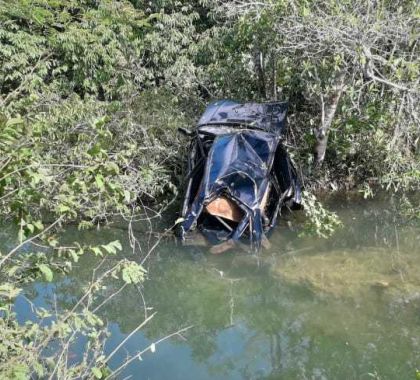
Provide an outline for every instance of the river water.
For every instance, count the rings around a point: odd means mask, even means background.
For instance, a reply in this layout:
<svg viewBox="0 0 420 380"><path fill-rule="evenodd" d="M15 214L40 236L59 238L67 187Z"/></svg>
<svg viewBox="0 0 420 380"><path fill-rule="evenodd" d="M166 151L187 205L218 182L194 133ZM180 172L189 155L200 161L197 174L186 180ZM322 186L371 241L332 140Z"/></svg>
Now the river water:
<svg viewBox="0 0 420 380"><path fill-rule="evenodd" d="M111 334L105 349L110 352L151 313L156 312L154 318L141 330L130 338L124 347L112 359L110 368L116 368L130 355L135 354L157 340L187 326L192 326L189 330L157 345L154 353L149 351L126 368L119 378L130 376L136 379L416 379L416 368L420 369L420 225L396 216L394 201L388 197L369 200L340 197L329 201L329 207L338 213L344 225L330 240L299 236L298 222L280 223L270 240L273 247L257 257L241 252L233 252L218 256L181 247L171 240L162 243L156 248L147 264L148 278L141 287L127 287L100 309L99 313L108 323ZM25 294L38 306L51 307L53 301L68 306L89 280L97 259L86 257L69 276L52 283L38 283ZM70 240L78 233L77 239L87 243L103 239L107 241L118 239L124 243L124 255L134 260L124 230L111 228L96 232L68 230L65 235ZM31 318L31 307L22 296L15 302L20 321ZM74 348L76 357L84 349L81 343Z"/></svg>

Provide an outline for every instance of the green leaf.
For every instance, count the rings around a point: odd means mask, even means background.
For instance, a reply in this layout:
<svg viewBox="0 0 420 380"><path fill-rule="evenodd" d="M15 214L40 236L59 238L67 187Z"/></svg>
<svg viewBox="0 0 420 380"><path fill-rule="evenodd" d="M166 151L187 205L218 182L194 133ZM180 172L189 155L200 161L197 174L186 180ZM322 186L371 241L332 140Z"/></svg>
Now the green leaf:
<svg viewBox="0 0 420 380"><path fill-rule="evenodd" d="M66 205L60 204L57 209L59 211L57 212L64 213L68 211L70 211L70 207Z"/></svg>
<svg viewBox="0 0 420 380"><path fill-rule="evenodd" d="M23 120L19 117L17 118L13 118L8 120L6 124L6 127L15 126L13 125L23 124Z"/></svg>
<svg viewBox="0 0 420 380"><path fill-rule="evenodd" d="M101 379L102 378L102 374L101 370L97 367L93 367L92 370L92 372L97 379Z"/></svg>
<svg viewBox="0 0 420 380"><path fill-rule="evenodd" d="M100 190L104 189L104 179L102 175L101 174L97 174L95 177L95 181L97 186Z"/></svg>
<svg viewBox="0 0 420 380"><path fill-rule="evenodd" d="M35 371L38 376L38 377L42 378L43 377L45 372L44 373L44 369L42 365L43 364L41 364L37 362L36 362L33 364L34 368Z"/></svg>
<svg viewBox="0 0 420 380"><path fill-rule="evenodd" d="M75 263L77 263L79 259L79 257L76 252L75 250L71 249L70 248L69 253Z"/></svg>
<svg viewBox="0 0 420 380"><path fill-rule="evenodd" d="M115 240L117 241L113 241L109 243L110 245L114 246L117 250L121 251L122 250L122 246L120 242L121 241Z"/></svg>
<svg viewBox="0 0 420 380"><path fill-rule="evenodd" d="M131 196L130 192L128 190L124 190L124 194L125 202L128 203L130 202Z"/></svg>
<svg viewBox="0 0 420 380"><path fill-rule="evenodd" d="M20 288L16 288L13 284L9 283L5 283L5 284L0 285L0 297L11 299L14 299L21 291L21 289Z"/></svg>
<svg viewBox="0 0 420 380"><path fill-rule="evenodd" d="M25 364L16 364L11 368L10 375L11 375L10 378L14 380L27 380L29 377L29 369L27 365Z"/></svg>
<svg viewBox="0 0 420 380"><path fill-rule="evenodd" d="M38 220L39 221L34 222L33 224L37 229L38 230L43 230L44 228L43 224L42 222Z"/></svg>
<svg viewBox="0 0 420 380"><path fill-rule="evenodd" d="M103 254L99 247L91 247L92 250L96 257L97 256L101 256L102 258Z"/></svg>
<svg viewBox="0 0 420 380"><path fill-rule="evenodd" d="M107 171L108 169L111 173L115 174L118 174L119 172L119 168L117 164L113 162L110 162L106 164L106 165Z"/></svg>
<svg viewBox="0 0 420 380"><path fill-rule="evenodd" d="M25 233L23 229L20 229L18 233L18 238L20 242L24 241L26 238L26 237Z"/></svg>
<svg viewBox="0 0 420 380"><path fill-rule="evenodd" d="M94 121L94 123L93 123L96 128L100 128L106 124L106 122L110 121L108 116L104 116Z"/></svg>
<svg viewBox="0 0 420 380"><path fill-rule="evenodd" d="M98 155L101 151L101 146L98 142L97 144L95 144L92 148L87 151L88 154L93 157Z"/></svg>
<svg viewBox="0 0 420 380"><path fill-rule="evenodd" d="M20 266L18 265L14 265L9 268L11 269L8 269L7 274L10 277L14 276L16 272L20 269Z"/></svg>
<svg viewBox="0 0 420 380"><path fill-rule="evenodd" d="M33 224L27 223L26 228L32 233L33 233L35 228Z"/></svg>
<svg viewBox="0 0 420 380"><path fill-rule="evenodd" d="M117 250L121 251L122 249L121 243L118 240L114 241L113 241L105 245L100 246L110 254L116 254Z"/></svg>
<svg viewBox="0 0 420 380"><path fill-rule="evenodd" d="M48 266L45 264L40 264L39 263L38 268L43 275L44 278L47 282L51 282L53 279L53 273L49 266Z"/></svg>
<svg viewBox="0 0 420 380"><path fill-rule="evenodd" d="M127 262L122 270L122 278L124 282L128 284L132 284L132 283L136 284L143 281L146 271L142 266L137 263L133 262Z"/></svg>

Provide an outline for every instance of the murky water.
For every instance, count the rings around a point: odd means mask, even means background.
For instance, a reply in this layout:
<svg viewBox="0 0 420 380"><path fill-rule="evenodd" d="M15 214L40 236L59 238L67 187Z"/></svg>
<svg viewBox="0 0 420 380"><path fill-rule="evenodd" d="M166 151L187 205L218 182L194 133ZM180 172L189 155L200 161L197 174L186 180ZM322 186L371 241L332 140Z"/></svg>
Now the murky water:
<svg viewBox="0 0 420 380"><path fill-rule="evenodd" d="M145 314L157 313L144 329L133 335L122 350L112 358L111 367L115 368L129 355L140 351L153 342L184 327L194 326L180 336L176 336L157 345L155 353L147 352L141 360L136 360L120 375L121 379L131 375L133 379L416 379L416 368L420 368L420 225L395 217L391 199L357 200L334 199L329 205L338 212L345 226L330 241L306 237L299 239L293 223L279 225L271 239L272 247L258 258L238 252L216 257L176 246L174 242L165 242L157 248L148 264L148 279L141 288L127 287L100 309L100 314L109 324L112 334L105 347L109 353L135 328L143 321ZM54 294L62 305L72 302L90 278L92 268L96 263L93 258L85 258L71 276L51 284L38 283L27 295L37 304L48 307ZM98 232L80 232L78 238L88 242L103 238L107 240L126 239L126 233L118 228ZM16 303L20 321L31 317L30 307L22 297ZM124 255L133 258L127 243ZM75 231L68 231L69 239L74 237Z"/></svg>

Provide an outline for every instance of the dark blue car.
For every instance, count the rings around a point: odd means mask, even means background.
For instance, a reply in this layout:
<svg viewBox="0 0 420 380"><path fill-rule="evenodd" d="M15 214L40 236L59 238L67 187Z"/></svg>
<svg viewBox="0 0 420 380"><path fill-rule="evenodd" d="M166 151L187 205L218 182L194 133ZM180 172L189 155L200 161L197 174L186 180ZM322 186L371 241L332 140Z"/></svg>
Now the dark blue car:
<svg viewBox="0 0 420 380"><path fill-rule="evenodd" d="M282 143L286 122L287 102L263 103L241 103L229 100L222 100L211 103L207 108L194 131L189 133L192 138L188 166L187 186L182 211L182 220L179 230L180 239L184 240L191 231L198 229L214 247L210 250L214 253L220 253L238 244L248 242L254 251L259 251L261 247L268 243L266 235L272 229L281 210L285 206L292 208L299 208L301 204L301 186L295 169Z"/></svg>

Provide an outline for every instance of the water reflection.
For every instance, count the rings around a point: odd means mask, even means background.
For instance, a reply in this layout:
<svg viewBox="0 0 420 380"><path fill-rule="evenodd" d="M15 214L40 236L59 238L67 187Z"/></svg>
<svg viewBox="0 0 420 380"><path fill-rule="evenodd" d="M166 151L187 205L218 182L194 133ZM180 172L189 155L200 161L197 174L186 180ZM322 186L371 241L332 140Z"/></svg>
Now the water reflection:
<svg viewBox="0 0 420 380"><path fill-rule="evenodd" d="M199 260L171 242L163 243L149 266L149 278L141 288L128 287L99 311L109 323L112 334L107 345L109 352L144 319L145 313L158 312L145 329L131 338L124 350L114 357L112 364L116 368L129 353L134 354L155 340L189 325L195 325L188 332L157 347L156 353L144 355L143 361L135 361L120 377L131 375L135 378L172 379L372 379L415 378L415 369L420 367L420 227L395 218L390 200L347 202L341 198L333 204L346 226L332 239L327 241L310 238L297 239L297 233L281 225L271 239L273 248L258 258L237 252L218 257L203 255ZM91 269L97 262L87 256L70 278L55 283L55 292L62 307L72 304L91 277ZM39 284L30 296L37 302L47 303L51 288ZM125 237L121 230L104 231L108 240ZM98 236L90 232L84 232L83 240L94 241ZM104 289L104 297L115 289ZM124 253L132 258L128 245Z"/></svg>

